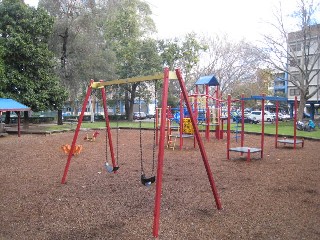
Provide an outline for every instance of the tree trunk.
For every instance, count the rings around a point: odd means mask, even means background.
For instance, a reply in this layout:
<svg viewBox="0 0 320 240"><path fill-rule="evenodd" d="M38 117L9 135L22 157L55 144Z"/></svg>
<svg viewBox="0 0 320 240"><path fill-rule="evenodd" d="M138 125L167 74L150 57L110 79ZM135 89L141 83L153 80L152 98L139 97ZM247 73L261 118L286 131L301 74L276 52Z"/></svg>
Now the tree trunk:
<svg viewBox="0 0 320 240"><path fill-rule="evenodd" d="M134 101L136 93L137 84L135 83L133 83L131 87L131 93L130 97L128 91L125 92L125 104L126 116L129 121L132 121L133 119L133 115Z"/></svg>
<svg viewBox="0 0 320 240"><path fill-rule="evenodd" d="M304 95L301 95L299 104L298 108L297 119L298 121L302 121L303 120L304 110L306 103L307 100L306 99Z"/></svg>
<svg viewBox="0 0 320 240"><path fill-rule="evenodd" d="M27 111L22 112L24 113L23 119L24 117L23 125L23 129L28 129L29 127L29 112Z"/></svg>
<svg viewBox="0 0 320 240"><path fill-rule="evenodd" d="M68 35L69 37L68 32L68 28L66 28L64 34L62 35L63 34L58 35L62 38L63 43L62 48L62 55L60 59L61 61L61 67L65 72L65 77L66 75L66 63L67 55L67 51Z"/></svg>
<svg viewBox="0 0 320 240"><path fill-rule="evenodd" d="M6 111L5 114L5 124L9 124L10 122L10 111Z"/></svg>
<svg viewBox="0 0 320 240"><path fill-rule="evenodd" d="M58 115L57 113L58 117L57 115L58 118L57 121L57 125L63 125L62 114L62 110L60 110L62 109L58 110Z"/></svg>
<svg viewBox="0 0 320 240"><path fill-rule="evenodd" d="M130 107L129 95L127 90L125 93L125 109L126 119L127 117L128 121L132 121L133 119L132 112L133 108L132 107L131 109L132 103Z"/></svg>

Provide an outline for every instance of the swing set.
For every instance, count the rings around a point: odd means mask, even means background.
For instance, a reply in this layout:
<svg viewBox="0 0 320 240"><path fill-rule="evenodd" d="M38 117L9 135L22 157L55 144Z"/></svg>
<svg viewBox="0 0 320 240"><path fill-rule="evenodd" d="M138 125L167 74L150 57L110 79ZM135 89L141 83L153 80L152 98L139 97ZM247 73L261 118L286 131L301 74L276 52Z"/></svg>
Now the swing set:
<svg viewBox="0 0 320 240"><path fill-rule="evenodd" d="M213 176L203 142L200 135L196 119L193 113L191 104L189 103L187 91L181 73L179 69L177 69L173 72L169 71L169 68L165 68L163 73L159 73L151 76L137 77L125 79L114 80L106 82L103 81L95 82L91 80L84 100L81 112L72 142L71 149L69 153L61 182L61 184L65 184L69 167L71 162L72 153L75 148L82 121L88 100L91 93L92 89L101 89L107 131L106 142L106 147L110 149L112 165L110 167L110 172L116 173L119 169L114 155L110 125L107 108L105 86L142 82L142 81L163 80L162 101L161 105L163 109L167 109L168 92L169 84L169 80L178 80L184 100L190 114L190 118L194 129L194 134L197 141L198 145L207 174L210 185L215 201L217 209L222 209L220 198L214 181ZM157 169L157 179L153 176L147 178L143 170L143 164L141 164L141 171L142 169L141 180L142 184L147 186L154 182L156 183L156 189L154 209L153 236L157 238L159 234L160 218L160 207L162 191L162 186L163 168L165 144L166 126L166 111L161 111L161 116L160 133L158 150ZM155 131L154 133L154 140L155 138Z"/></svg>

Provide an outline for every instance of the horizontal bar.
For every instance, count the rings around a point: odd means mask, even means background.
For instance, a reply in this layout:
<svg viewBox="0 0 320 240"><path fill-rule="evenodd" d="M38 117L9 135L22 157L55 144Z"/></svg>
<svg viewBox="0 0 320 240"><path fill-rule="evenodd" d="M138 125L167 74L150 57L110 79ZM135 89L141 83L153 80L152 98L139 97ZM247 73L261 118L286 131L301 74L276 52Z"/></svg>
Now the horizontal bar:
<svg viewBox="0 0 320 240"><path fill-rule="evenodd" d="M288 101L288 99L284 97L270 96L250 96L252 97L245 98L241 98L241 100L262 100L262 99L266 100L275 101Z"/></svg>
<svg viewBox="0 0 320 240"><path fill-rule="evenodd" d="M164 74L162 73L156 73L158 74L145 76L140 77L136 77L123 79L119 79L103 82L93 82L91 85L92 88L101 88L105 86L115 85L140 82L146 81L159 80L160 80L164 78ZM169 74L169 79L172 80L177 80L177 77L175 72L174 71L170 71Z"/></svg>

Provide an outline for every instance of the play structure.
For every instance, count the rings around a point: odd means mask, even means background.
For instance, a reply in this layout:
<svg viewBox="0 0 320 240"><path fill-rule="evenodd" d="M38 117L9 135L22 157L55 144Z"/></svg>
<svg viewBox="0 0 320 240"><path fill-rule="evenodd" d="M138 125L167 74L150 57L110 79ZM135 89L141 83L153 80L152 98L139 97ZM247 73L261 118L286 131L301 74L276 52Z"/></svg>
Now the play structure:
<svg viewBox="0 0 320 240"><path fill-rule="evenodd" d="M93 142L97 139L95 138L100 134L98 133L100 132L96 131L91 135L93 136L89 136L88 132L84 138L84 140L91 142Z"/></svg>
<svg viewBox="0 0 320 240"><path fill-rule="evenodd" d="M293 148L296 149L297 144L301 144L301 147L304 147L304 139L298 139L297 136L297 107L298 103L297 96L295 96L294 107L294 132L293 139L291 138L284 137L283 139L279 139L278 136L278 119L279 105L279 101L276 101L276 128L275 141L275 145L276 149L278 147L278 143L282 143L285 147L287 144L292 145L293 145Z"/></svg>
<svg viewBox="0 0 320 240"><path fill-rule="evenodd" d="M66 144L61 146L62 151L66 154L72 154L74 157L74 155L78 155L82 152L83 148L83 146L81 145L76 145L71 152L71 146L68 144Z"/></svg>
<svg viewBox="0 0 320 240"><path fill-rule="evenodd" d="M247 161L250 161L251 153L260 153L263 159L264 141L264 117L262 117L261 126L261 134L260 147L250 147L244 146L244 117L241 117L237 123L236 138L240 137L241 141L240 142L240 146L236 147L231 147L231 104L234 102L241 102L241 116L244 116L244 102L248 100L252 100L261 101L262 116L264 116L265 102L266 100L270 101L274 101L276 104L276 118L275 122L276 126L275 141L275 147L277 148L279 143L283 143L284 145L289 144L293 144L295 150L297 144L304 146L304 139L297 139L296 133L297 119L296 112L297 114L297 97L295 97L295 101L294 110L295 113L294 118L294 135L292 139L285 137L282 139L278 139L278 125L279 117L278 119L279 105L279 101L287 101L287 98L282 97L266 96L265 95L259 96L252 96L245 99L243 95L240 99L232 100L230 95L228 95L228 105L227 138L227 158L230 159L230 152L237 152L242 154L247 153ZM239 128L238 124L241 120L240 128L241 126L240 135L238 137Z"/></svg>
<svg viewBox="0 0 320 240"><path fill-rule="evenodd" d="M195 117L196 123L199 127L201 126L204 130L206 140L209 141L210 137L211 128L215 127L216 138L219 139L223 138L223 118L221 115L221 108L219 96L219 81L212 75L210 76L203 76L198 79L195 84L195 89L188 95L188 99L191 106L192 112ZM174 149L178 138L180 150L182 149L184 139L189 138L194 138L194 147L196 146L196 142L194 134L194 129L191 121L189 109L185 106L186 102L182 93L180 95L180 102L179 107L175 108L168 107L166 110L167 122L166 120L167 132L167 147ZM156 120L163 110L161 108L156 110ZM156 127L157 137L160 125L157 121Z"/></svg>
<svg viewBox="0 0 320 240"><path fill-rule="evenodd" d="M167 131L167 148L170 148L174 150L176 145L177 139L179 139L179 149L182 150L184 139L188 138L192 138L193 140L193 145L195 148L196 144L194 132L194 131L190 118L184 118L183 115L180 115L180 112L176 112L173 117L172 114L172 110L171 108L167 108L167 123L166 127Z"/></svg>
<svg viewBox="0 0 320 240"><path fill-rule="evenodd" d="M253 96L250 98L245 99L243 95L240 99L233 100L232 101L230 93L228 96L227 103L227 110L228 114L227 123L227 159L230 159L230 152L236 152L241 153L242 156L245 152L247 155L247 161L248 163L251 159L251 153L260 153L261 158L263 158L264 138L264 121L261 122L261 136L260 147L252 147L244 146L244 117L241 118L240 144L240 146L235 147L231 147L231 117L232 119L231 112L231 104L235 102L240 102L241 104L241 116L244 116L244 101L247 100L253 100L251 99L261 100L262 115L264 115L264 108L265 102L264 95L262 96Z"/></svg>
<svg viewBox="0 0 320 240"><path fill-rule="evenodd" d="M110 123L108 115L106 97L105 86L133 83L145 81L161 80L163 81L162 98L162 103L161 105L162 109L167 109L168 92L169 80L178 80L183 98L189 113L190 113L190 119L194 132L194 136L198 145L202 158L203 163L207 174L210 185L215 201L217 209L221 209L222 208L220 200L209 163L202 139L201 139L196 119L193 113L184 82L180 70L176 68L175 72L170 72L168 68L164 68L164 73L159 73L154 75L148 76L116 80L105 82L102 81L98 82L90 81L79 118L68 156L61 183L65 184L74 149L75 149L78 136L83 119L84 114L92 89L101 89L106 125L107 136L106 137L106 149L109 149L111 153L111 158L112 172L117 172L118 166L115 159L110 128ZM160 133L158 146L157 171L156 176L147 176L142 170L141 175L141 182L145 185L150 182L154 181L156 184L156 188L154 210L153 235L154 237L158 237L159 233L160 217L160 208L162 189L164 156L166 129L166 111L161 111L160 124ZM175 161L172 158L171 161Z"/></svg>
<svg viewBox="0 0 320 240"><path fill-rule="evenodd" d="M196 81L195 85L195 89L193 93L188 96L191 98L194 104L195 114L198 120L198 124L205 127L205 137L208 142L210 139L210 131L211 127L214 127L217 140L222 138L223 123L223 119L221 115L221 106L220 91L219 87L220 85L218 81L212 74L211 76L205 76L201 77Z"/></svg>

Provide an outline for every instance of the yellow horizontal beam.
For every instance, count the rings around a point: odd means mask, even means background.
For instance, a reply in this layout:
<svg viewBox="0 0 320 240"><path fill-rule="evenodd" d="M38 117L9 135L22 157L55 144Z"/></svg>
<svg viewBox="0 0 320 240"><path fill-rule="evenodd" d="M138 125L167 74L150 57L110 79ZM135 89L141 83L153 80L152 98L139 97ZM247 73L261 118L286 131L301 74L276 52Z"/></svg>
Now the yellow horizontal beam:
<svg viewBox="0 0 320 240"><path fill-rule="evenodd" d="M91 85L91 87L95 89L97 88L101 88L105 86L117 85L121 84L134 83L139 82L156 80L160 80L164 78L164 73L156 73L158 74L145 76L139 77L135 77L131 78L123 79L112 80L104 82L93 82ZM177 80L177 77L175 72L174 71L170 71L169 74L169 79L172 80Z"/></svg>

